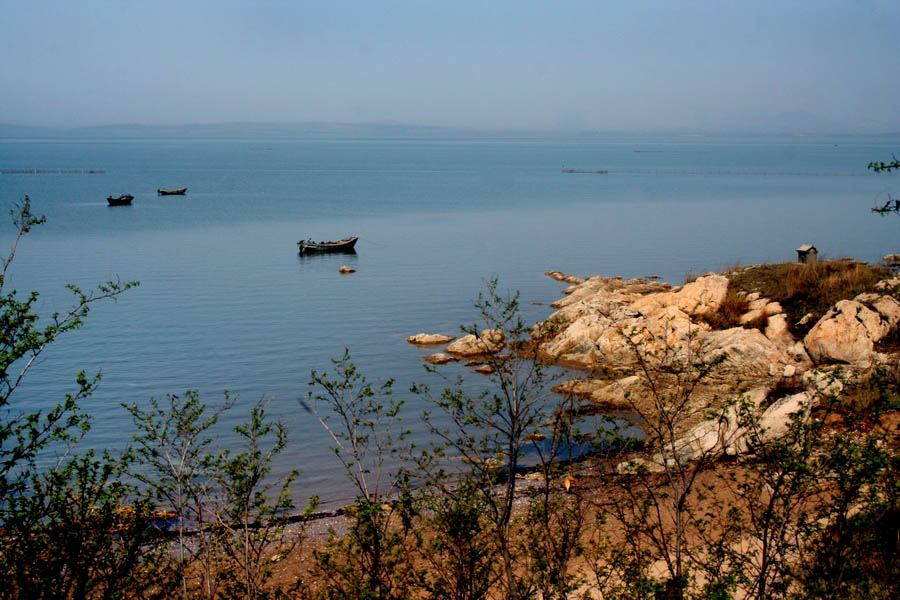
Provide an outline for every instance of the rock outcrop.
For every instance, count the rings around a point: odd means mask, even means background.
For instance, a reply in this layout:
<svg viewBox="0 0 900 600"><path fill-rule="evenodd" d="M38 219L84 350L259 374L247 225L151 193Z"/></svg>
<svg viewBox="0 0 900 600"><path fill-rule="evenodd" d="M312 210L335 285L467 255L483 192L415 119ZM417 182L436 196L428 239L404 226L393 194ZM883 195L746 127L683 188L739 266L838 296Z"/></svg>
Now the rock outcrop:
<svg viewBox="0 0 900 600"><path fill-rule="evenodd" d="M456 336L451 336L439 334L432 334L421 333L407 337L406 340L410 344L426 346L443 344L448 343L456 339Z"/></svg>
<svg viewBox="0 0 900 600"><path fill-rule="evenodd" d="M799 342L793 337L787 315L780 304L755 293L743 295L747 310L731 318L744 326L714 330L707 322L723 322L708 316L743 304L729 295L729 278L711 273L677 288L651 280L595 277L583 279L549 271L548 276L572 285L564 290L564 297L550 305L557 311L531 330L534 343L545 358L588 371L592 377L564 382L553 390L589 399L589 409L635 413L649 434L650 454L617 465L622 473L643 469L660 472L673 463L746 452L753 444L785 436L793 418L807 418L818 399L841 392L843 385L841 370L821 363L842 363L863 369L882 356L875 351L875 344L900 324L900 301L885 293L868 293L836 303ZM446 353L423 357L436 364L503 351L506 341L501 330L484 330L477 336L468 334L447 346ZM655 440L649 423L670 400L680 408L679 423L664 445ZM409 343L426 344L450 342L449 336L416 335L408 338ZM751 432L744 429L744 408L756 415ZM888 293L897 287L889 279L874 288ZM480 365L476 372L490 373L490 367ZM803 319L807 324L814 319L812 313ZM784 390L778 397L772 389Z"/></svg>
<svg viewBox="0 0 900 600"><path fill-rule="evenodd" d="M807 419L813 402L813 395L808 392L798 392L779 399L760 412L748 431L741 419L741 407L737 404L728 406L713 418L704 420L689 428L663 450L656 452L645 458L640 457L618 463L617 470L621 473L634 473L642 469L652 472L661 472L676 464L683 465L699 459L715 460L724 455L735 455L747 452L752 446L783 438L788 432L794 418ZM740 398L744 406L752 410L759 410L768 396L769 388L762 386L749 391Z"/></svg>
<svg viewBox="0 0 900 600"><path fill-rule="evenodd" d="M574 276L563 273L559 271L548 271L544 273L546 275L558 281L559 281L571 284L578 284L583 283L584 279Z"/></svg>
<svg viewBox="0 0 900 600"><path fill-rule="evenodd" d="M590 379L572 380L561 383L553 388L554 392L590 399L590 405L582 408L594 408L604 410L631 412L634 408L633 399L644 396L650 392L644 378L634 375L614 379Z"/></svg>
<svg viewBox="0 0 900 600"><path fill-rule="evenodd" d="M757 298L749 301L749 311L739 318L742 325L762 319L767 319L775 315L783 313L783 309L779 303L775 302L770 302L767 298Z"/></svg>
<svg viewBox="0 0 900 600"><path fill-rule="evenodd" d="M729 280L723 275L709 274L679 288L670 289L664 284L642 280L591 278L573 287L568 295L551 305L558 309L547 321L543 329L553 329L554 333L541 342L541 350L548 358L589 370L627 370L635 367L640 354L658 356L665 353L692 353L711 361L727 352L728 358L722 369L754 376L765 375L774 370L781 372L787 364L804 366L805 355L798 360L797 353L787 351L795 342L788 329L787 321L779 305L757 296L751 304L751 311L757 311L753 319L766 318L766 335L756 329L736 328L714 332L700 317L718 310L726 298Z"/></svg>
<svg viewBox="0 0 900 600"><path fill-rule="evenodd" d="M554 278L572 284L553 306L557 311L532 331L541 353L549 359L587 370L593 377L564 383L553 389L590 399L590 405L601 410L621 410L652 418L659 405L677 397L685 383L684 375L714 363L710 377L689 391L676 435L654 453L619 464L619 471L625 473L641 469L660 472L673 463L746 452L753 444L781 438L788 432L792 418L808 418L812 407L822 398L842 391L842 370L820 365L840 363L859 370L886 356L877 353L875 344L900 324L900 301L889 294L900 287L900 279L885 280L874 287L876 291L838 302L798 342L792 334L788 317L781 305L756 293L743 295L748 307L737 321L744 326L714 330L704 321L717 322L705 317L720 310L728 297L729 278L711 273L676 289L654 282L596 277L578 281L554 272ZM743 428L739 405L756 413L752 432ZM653 428L645 421L651 447L660 441L653 439ZM734 388L750 389L736 403ZM810 313L798 325L808 325L814 318ZM773 388L789 390L771 398ZM789 382L782 388L774 387L781 378Z"/></svg>
<svg viewBox="0 0 900 600"><path fill-rule="evenodd" d="M426 355L421 358L430 364L440 365L444 364L458 360L453 357L443 353L435 353L437 354Z"/></svg>
<svg viewBox="0 0 900 600"><path fill-rule="evenodd" d="M875 290L881 292L888 292L894 290L900 289L900 278L896 278L888 279L876 283Z"/></svg>
<svg viewBox="0 0 900 600"><path fill-rule="evenodd" d="M688 353L713 361L724 353L728 357L719 371L752 377L781 374L789 365L800 373L816 363L843 363L863 368L882 358L875 350L875 344L893 328L900 326L900 300L882 293L868 293L838 303L814 325L799 344L792 335L787 317L781 305L755 293L746 296L749 308L739 319L743 327L712 331L702 318L719 310L728 292L728 277L709 274L678 288L669 289L663 284L641 280L627 280L596 277L584 280L565 290L566 296L551 305L558 310L545 322L535 328L535 334L551 331L550 335L541 335L540 350L547 358L590 371L634 369L638 354ZM891 290L894 280L884 280L875 289ZM812 319L808 314L799 325ZM568 281L564 276L554 274L559 279Z"/></svg>
<svg viewBox="0 0 900 600"><path fill-rule="evenodd" d="M794 339L789 330L787 316L783 313L776 313L767 316L767 323L765 327L764 333L767 338L774 343L781 345L790 345L794 343Z"/></svg>
<svg viewBox="0 0 900 600"><path fill-rule="evenodd" d="M471 334L465 336L457 340L446 348L447 352L460 356L475 356L496 353L503 349L505 340L503 332L499 330L490 330L486 329L481 332L479 336Z"/></svg>
<svg viewBox="0 0 900 600"><path fill-rule="evenodd" d="M870 365L874 354L874 343L884 337L890 330L890 325L878 312L867 307L857 300L841 300L820 319L807 334L803 340L805 348L815 362L842 362L862 367Z"/></svg>
<svg viewBox="0 0 900 600"><path fill-rule="evenodd" d="M731 328L726 330L710 331L703 336L703 356L708 360L724 355L726 359L720 368L722 372L739 374L746 379L759 378L782 371L786 365L794 365L794 358L783 345L776 344L757 329Z"/></svg>
<svg viewBox="0 0 900 600"><path fill-rule="evenodd" d="M900 302L893 297L874 293L865 293L857 296L855 299L876 311L888 325L890 329L900 323Z"/></svg>
<svg viewBox="0 0 900 600"><path fill-rule="evenodd" d="M665 310L670 310L673 306L688 315L698 315L715 311L720 307L726 296L729 280L724 276L711 273L683 286L676 291L652 294L648 294L637 300L631 306L632 310L645 315L653 315Z"/></svg>

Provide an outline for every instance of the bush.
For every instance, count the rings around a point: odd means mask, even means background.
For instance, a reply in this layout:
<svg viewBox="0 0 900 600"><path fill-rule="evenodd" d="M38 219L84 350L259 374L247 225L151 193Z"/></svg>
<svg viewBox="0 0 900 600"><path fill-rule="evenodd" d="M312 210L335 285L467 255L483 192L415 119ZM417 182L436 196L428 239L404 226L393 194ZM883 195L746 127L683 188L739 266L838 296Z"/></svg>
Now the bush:
<svg viewBox="0 0 900 600"><path fill-rule="evenodd" d="M17 232L8 256L4 259L0 276L0 537L0 597L64 598L69 597L106 597L141 590L150 583L138 579L142 559L148 557L141 547L153 534L148 526L149 506L140 500L133 488L123 483L123 475L131 465L130 457L96 456L93 451L78 454L77 443L90 428L90 417L79 411L78 402L91 395L99 381L99 375L89 379L82 371L75 376L75 390L57 403L30 413L17 404L16 390L32 368L39 364L41 355L59 336L79 328L94 302L114 298L138 283L107 282L88 292L68 284L75 301L68 310L43 319L33 311L40 295L35 291L22 298L14 291L7 292L7 272L23 236L45 220L32 214L27 195L21 205L10 211ZM47 464L41 460L51 448L58 451L58 462Z"/></svg>

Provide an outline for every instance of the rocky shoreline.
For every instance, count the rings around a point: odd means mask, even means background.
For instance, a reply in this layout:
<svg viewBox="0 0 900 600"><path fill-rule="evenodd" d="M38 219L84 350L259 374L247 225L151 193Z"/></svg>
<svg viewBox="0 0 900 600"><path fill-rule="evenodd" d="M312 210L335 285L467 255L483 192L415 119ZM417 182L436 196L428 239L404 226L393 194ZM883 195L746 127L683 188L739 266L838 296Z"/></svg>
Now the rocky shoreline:
<svg viewBox="0 0 900 600"><path fill-rule="evenodd" d="M577 282L563 292L567 297L551 304L557 311L544 322L557 328L551 340L542 344L542 350L549 359L564 362L590 372L603 368L634 367L634 357L629 348L638 343L650 351L660 351L664 346L677 351L685 351L690 340L709 354L728 353L725 370L753 377L799 374L822 364L843 363L860 369L889 359L873 347L900 321L900 304L889 292L900 288L900 279L888 279L875 286L880 293L864 293L851 300L841 300L817 322L803 339L798 340L790 333L787 318L781 306L757 294L746 294L749 309L741 318L742 326L716 331L697 317L719 310L727 295L729 277L710 273L678 288L645 280L595 277ZM570 283L573 278L552 273L553 278ZM761 321L759 328L746 326Z"/></svg>
<svg viewBox="0 0 900 600"><path fill-rule="evenodd" d="M653 384L676 385L673 374L687 365L692 369L709 369L701 384L691 389L689 417L681 419L674 450L683 458L709 453L736 454L744 444L738 423L737 400L757 411L760 425L771 438L783 434L790 414L810 410L821 398L840 391L844 375L859 376L877 366L896 362L896 355L879 351L876 344L900 325L900 278L885 278L868 291L836 302L821 318L809 313L794 324L780 303L755 292L729 290L729 276L709 273L679 287L652 280L593 277L584 279L554 271L545 274L569 286L552 306L556 311L531 331L540 358L552 363L580 369L586 376L557 385L553 391L579 396L596 409L640 414L653 410L660 397ZM455 341L443 352L424 358L436 363L501 351L504 347L502 333L486 330L479 336L470 335ZM715 328L708 321L736 298L742 308L735 327ZM660 470L667 457L659 453L647 459L635 459L651 471ZM710 412L731 405L731 412L709 419ZM620 465L620 471L635 467L634 460ZM797 328L808 330L801 338L791 331Z"/></svg>

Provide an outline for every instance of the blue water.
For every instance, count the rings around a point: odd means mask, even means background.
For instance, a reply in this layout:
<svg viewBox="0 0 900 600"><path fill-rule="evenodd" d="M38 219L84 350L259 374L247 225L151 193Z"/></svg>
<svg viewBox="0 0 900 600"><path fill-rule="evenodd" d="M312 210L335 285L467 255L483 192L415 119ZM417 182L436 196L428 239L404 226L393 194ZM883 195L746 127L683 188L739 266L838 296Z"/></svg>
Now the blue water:
<svg viewBox="0 0 900 600"><path fill-rule="evenodd" d="M227 389L240 398L220 429L222 436L260 398L271 398L270 411L288 422L292 442L276 468L302 470L298 490L313 490L336 501L349 494L324 432L296 403L307 392L310 369L323 370L347 348L370 380L397 378L397 394L407 400L405 416L414 429L423 403L405 392L412 380L425 380L420 350L405 343L404 337L421 331L452 333L478 317L471 305L488 277L498 276L504 289L521 290L524 318L535 322L551 313L550 304L565 286L542 275L550 268L578 275L658 276L677 284L687 275L742 264L793 259L798 245L812 242L823 255L875 261L898 248L899 218L874 216L868 209L900 193L900 176L866 172L869 160L887 160L900 146L900 138L731 138L622 136L563 139L506 139L0 140L0 197L9 208L26 194L48 222L26 236L10 271L7 289L40 290L42 315L68 307L66 281L89 288L106 279L140 280L140 287L93 309L84 328L52 345L18 394L21 407L50 406L72 389L75 371L102 372L102 386L83 406L96 417L89 444L116 450L132 435L130 419L120 406L195 388L213 405ZM334 239L360 235L356 255L297 256L298 239ZM104 198L126 192L136 196L132 207L109 208ZM100 170L104 173L7 174L16 169ZM187 196L157 197L156 188L188 186ZM605 174L563 174L562 168L609 171ZM0 231L0 248L10 246L13 228ZM352 276L338 275L342 263L358 269ZM451 365L448 373L468 373Z"/></svg>

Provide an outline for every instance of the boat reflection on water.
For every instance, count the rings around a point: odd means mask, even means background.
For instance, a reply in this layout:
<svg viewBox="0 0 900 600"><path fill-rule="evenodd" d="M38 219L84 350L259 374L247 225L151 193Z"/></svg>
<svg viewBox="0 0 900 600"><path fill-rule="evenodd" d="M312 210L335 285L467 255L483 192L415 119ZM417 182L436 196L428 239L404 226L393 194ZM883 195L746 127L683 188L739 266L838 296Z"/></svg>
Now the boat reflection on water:
<svg viewBox="0 0 900 600"><path fill-rule="evenodd" d="M298 259L305 262L306 261L327 260L329 257L334 258L337 256L356 256L359 254L353 249L348 250L341 250L325 252L298 253Z"/></svg>

